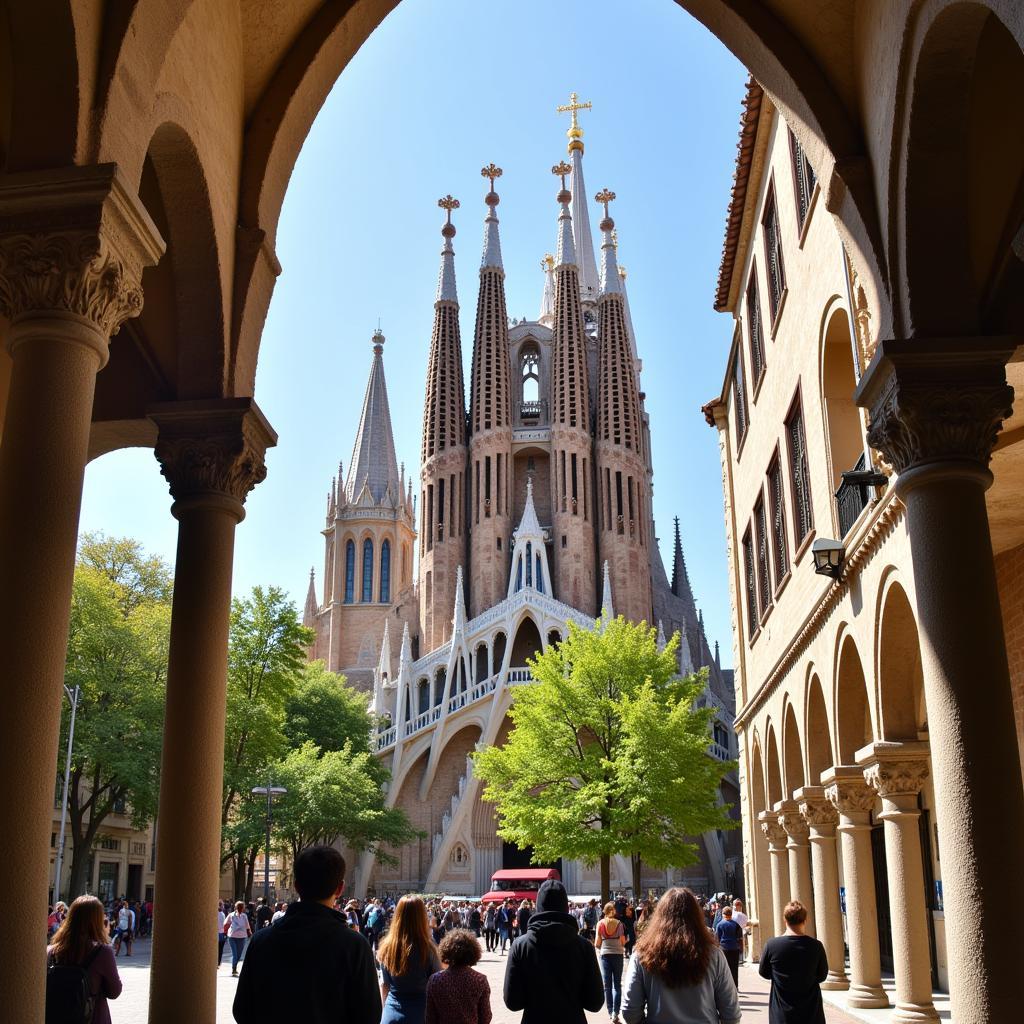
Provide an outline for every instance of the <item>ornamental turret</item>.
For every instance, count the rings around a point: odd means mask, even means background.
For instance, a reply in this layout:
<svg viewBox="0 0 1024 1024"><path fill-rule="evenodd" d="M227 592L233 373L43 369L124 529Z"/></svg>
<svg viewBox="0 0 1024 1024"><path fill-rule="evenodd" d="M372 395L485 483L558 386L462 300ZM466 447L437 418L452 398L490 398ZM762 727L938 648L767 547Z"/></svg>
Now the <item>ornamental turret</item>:
<svg viewBox="0 0 1024 1024"><path fill-rule="evenodd" d="M603 204L605 214L600 226L603 237L599 304L599 376L597 391L597 427L595 448L600 515L599 550L614 579L619 611L632 621L651 619L651 580L647 530L649 521L647 468L643 452L642 422L636 364L629 335L622 283L617 266L615 243L612 237L614 223L607 211L616 194L606 189L598 193L595 200Z"/></svg>
<svg viewBox="0 0 1024 1024"><path fill-rule="evenodd" d="M565 184L572 167L564 161L551 169L562 181L557 197L560 208L558 241L555 270L555 306L552 343L550 407L551 427L552 517L556 597L588 613L597 614L593 520L595 510L590 479L593 472L586 345L577 258L569 204L572 196Z"/></svg>
<svg viewBox="0 0 1024 1024"><path fill-rule="evenodd" d="M501 601L512 525L512 445L511 374L505 288L496 210L500 199L493 184L503 171L491 163L480 172L491 184L485 200L488 212L485 221L483 252L480 269L470 391L469 446L470 503L469 601L471 617Z"/></svg>
<svg viewBox="0 0 1024 1024"><path fill-rule="evenodd" d="M442 229L443 244L426 381L421 457L419 593L423 642L428 651L444 643L451 634L450 610L455 594L457 569L466 561L465 503L468 484L465 409L459 315L452 240L456 232L450 216L460 203L449 195L437 202L446 212L446 221Z"/></svg>

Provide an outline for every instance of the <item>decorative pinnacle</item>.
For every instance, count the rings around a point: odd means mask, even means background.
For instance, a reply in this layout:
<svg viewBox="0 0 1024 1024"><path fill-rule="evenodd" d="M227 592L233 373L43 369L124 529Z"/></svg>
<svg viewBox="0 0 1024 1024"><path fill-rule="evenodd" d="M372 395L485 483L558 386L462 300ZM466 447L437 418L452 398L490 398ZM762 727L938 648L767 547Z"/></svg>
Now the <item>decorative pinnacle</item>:
<svg viewBox="0 0 1024 1024"><path fill-rule="evenodd" d="M460 208L460 201L449 194L438 200L438 206L446 211L446 223L442 229L442 235L447 238L452 237L455 233L455 229L451 222L451 214L454 209Z"/></svg>
<svg viewBox="0 0 1024 1024"><path fill-rule="evenodd" d="M376 355L381 355L383 351L383 346L386 340L379 326L372 336L373 350Z"/></svg>
<svg viewBox="0 0 1024 1024"><path fill-rule="evenodd" d="M555 264L555 259L553 255L547 252L541 261L541 266L543 271L548 272L553 271Z"/></svg>
<svg viewBox="0 0 1024 1024"><path fill-rule="evenodd" d="M481 169L481 175L490 180L491 191L494 191L494 182L497 178L502 177L503 171L492 162Z"/></svg>
<svg viewBox="0 0 1024 1024"><path fill-rule="evenodd" d="M566 175L571 174L572 166L564 160L553 166L551 170L554 175L560 177L561 183L561 189L557 197L558 203L568 203L571 198L571 194L566 186Z"/></svg>
<svg viewBox="0 0 1024 1024"><path fill-rule="evenodd" d="M604 205L604 218L598 227L603 231L611 231L614 227L614 223L609 214L608 206L616 197L616 193L606 188L596 194L595 201Z"/></svg>
<svg viewBox="0 0 1024 1024"><path fill-rule="evenodd" d="M578 96L576 92L570 92L569 104L557 106L556 112L561 113L569 112L571 116L571 125L567 132L569 140L569 152L577 148L582 151L583 147L582 139L583 131L579 126L577 115L578 110L592 110L592 102L578 102Z"/></svg>

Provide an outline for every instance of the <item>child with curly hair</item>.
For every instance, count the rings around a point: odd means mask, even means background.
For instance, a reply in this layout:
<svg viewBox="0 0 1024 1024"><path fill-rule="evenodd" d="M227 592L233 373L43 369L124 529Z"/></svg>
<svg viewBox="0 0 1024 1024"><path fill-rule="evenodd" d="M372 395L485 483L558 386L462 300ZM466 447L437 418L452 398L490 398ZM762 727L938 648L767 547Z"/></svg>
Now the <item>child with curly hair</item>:
<svg viewBox="0 0 1024 1024"><path fill-rule="evenodd" d="M439 946L440 958L446 969L433 975L427 984L425 1024L490 1024L491 1018L489 982L483 974L472 968L481 958L480 944L473 932L466 929L455 929L446 934Z"/></svg>

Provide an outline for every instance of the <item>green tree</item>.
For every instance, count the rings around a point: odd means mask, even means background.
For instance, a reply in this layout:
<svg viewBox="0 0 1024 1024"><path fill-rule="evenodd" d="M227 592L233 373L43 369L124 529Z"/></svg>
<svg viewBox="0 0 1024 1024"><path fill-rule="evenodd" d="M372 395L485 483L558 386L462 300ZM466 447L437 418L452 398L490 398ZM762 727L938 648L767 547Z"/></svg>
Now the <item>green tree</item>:
<svg viewBox="0 0 1024 1024"><path fill-rule="evenodd" d="M302 669L294 690L286 700L284 731L290 747L297 748L309 740L323 752L340 750L348 741L356 752L370 751L370 740L373 724L366 695L347 685L345 677L328 671L323 661L308 662Z"/></svg>
<svg viewBox="0 0 1024 1024"><path fill-rule="evenodd" d="M305 664L305 651L314 639L313 631L302 626L295 606L280 588L256 586L247 598L233 600L229 636L224 782L222 809L222 865L232 864L235 893L250 891L255 861L262 846L262 831L254 827L249 797L252 786L266 783L268 769L282 758L289 744L285 731L287 701L293 696Z"/></svg>
<svg viewBox="0 0 1024 1024"><path fill-rule="evenodd" d="M105 822L114 812L129 814L134 828L144 828L156 814L170 620L171 570L165 563L145 553L137 541L91 534L82 538L74 579L65 681L70 690L79 685L81 693L76 719L71 772L67 796L72 851L69 893L72 897L85 891L88 859ZM70 710L65 702L62 717L61 751L66 747ZM63 783L63 755L56 766L58 793Z"/></svg>
<svg viewBox="0 0 1024 1024"><path fill-rule="evenodd" d="M735 827L718 801L718 782L733 765L716 761L708 754L710 710L693 707L704 685L703 675L679 678L677 665L678 635L659 653L655 630L620 617L589 631L570 623L568 639L537 655L530 663L535 684L516 688L510 713L513 728L504 747L491 747L474 755L474 772L485 782L484 798L497 804L500 836L521 846L532 846L538 862L565 857L600 863L602 898L609 899L611 856L629 853L659 866L690 864L697 853L692 839L706 829Z"/></svg>

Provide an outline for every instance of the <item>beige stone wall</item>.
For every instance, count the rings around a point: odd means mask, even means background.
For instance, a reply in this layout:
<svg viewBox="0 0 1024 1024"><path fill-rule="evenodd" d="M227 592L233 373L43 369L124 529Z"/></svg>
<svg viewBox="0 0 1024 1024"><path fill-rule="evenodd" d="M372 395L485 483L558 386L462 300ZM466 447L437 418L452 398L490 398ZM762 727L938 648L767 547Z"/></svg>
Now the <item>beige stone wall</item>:
<svg viewBox="0 0 1024 1024"><path fill-rule="evenodd" d="M999 554L996 558L996 567L1009 665L1018 738L1021 751L1022 771L1024 771L1024 545Z"/></svg>

